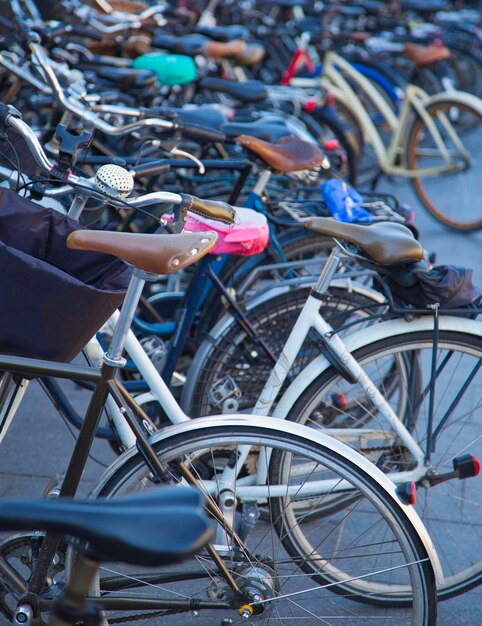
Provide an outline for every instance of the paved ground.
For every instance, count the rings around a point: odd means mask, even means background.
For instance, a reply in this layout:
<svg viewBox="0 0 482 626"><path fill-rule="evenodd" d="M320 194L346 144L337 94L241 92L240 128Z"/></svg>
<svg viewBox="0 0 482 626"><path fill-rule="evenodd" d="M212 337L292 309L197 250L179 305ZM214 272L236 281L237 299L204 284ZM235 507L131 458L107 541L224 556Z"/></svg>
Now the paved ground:
<svg viewBox="0 0 482 626"><path fill-rule="evenodd" d="M25 400L1 446L0 463L0 498L13 495L36 496L42 492L52 475L65 468L67 458L72 447L73 437L50 405L37 385L33 382L28 391ZM460 235L449 232L427 217L421 208L417 210L417 221L422 234L422 242L428 249L437 251L438 263L448 262L474 267L478 284L482 283L482 232L474 235ZM452 600L440 604L438 625L443 626L477 626L482 624L482 587ZM83 482L83 489L85 493L101 474L106 464L115 457L104 442L96 443ZM405 201L411 201L411 192L404 186L392 188ZM71 387L68 392L79 404L83 404L83 392ZM480 203L480 198L474 198L474 203ZM0 616L0 625L6 623ZM193 618L192 623L201 623Z"/></svg>

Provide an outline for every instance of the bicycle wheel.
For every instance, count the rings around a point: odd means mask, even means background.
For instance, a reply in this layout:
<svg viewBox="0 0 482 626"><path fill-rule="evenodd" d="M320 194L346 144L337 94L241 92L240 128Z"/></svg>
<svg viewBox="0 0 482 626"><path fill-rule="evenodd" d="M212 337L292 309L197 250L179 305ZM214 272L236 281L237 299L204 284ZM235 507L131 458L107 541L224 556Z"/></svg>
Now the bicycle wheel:
<svg viewBox="0 0 482 626"><path fill-rule="evenodd" d="M209 337L200 349L189 373L183 395L183 407L191 417L196 417L229 412L247 412L254 406L285 343L307 299L311 285L288 290L278 294L275 288L273 297L247 309L246 314L257 335L253 336L234 318L217 337ZM367 295L339 287L331 287L329 293L323 298L322 313L334 327L339 328L350 321L373 314L379 304ZM287 384L312 360L320 354L320 339L315 331L310 331L290 371ZM268 347L274 359L267 353L262 342Z"/></svg>
<svg viewBox="0 0 482 626"><path fill-rule="evenodd" d="M249 445L251 451L239 474L234 490L236 530L243 539L230 546L222 546L218 535L216 540L218 552L242 591L240 598L233 594L206 551L183 568L150 578L146 593L152 594L154 583L162 596L193 599L193 605L204 599L223 599L232 609L200 611L197 622L210 625L220 623L222 618L233 618L235 624L244 623L237 611L249 595L257 596L259 604L251 620L263 624L278 620L295 625L305 618L338 625L340 618L379 624L384 618L395 624L434 624L436 607L431 596L434 591L432 569L404 509L377 481L370 464L360 458L362 467L342 454L344 447L326 437L324 444L319 435L308 440L298 425L295 432L293 424L224 416L223 421L197 420L187 429L174 428L175 434L161 434L153 446L171 480L179 485L178 465L180 458L196 477L203 491L217 502L222 491L217 483L220 472L237 457L240 445ZM326 524L303 524L304 546L306 550L301 558L289 558L284 543L294 529L287 525L287 512L312 486L322 499L342 484L353 495L355 503L330 517ZM144 489L153 484L152 476L140 454L133 452L104 477L93 495L110 498ZM413 589L413 607L391 610L371 607L352 601L382 589L396 599L399 589ZM253 478L259 463L268 461L274 450L280 452L282 483L253 487ZM101 580L103 599L115 596L120 588L118 576L114 581ZM257 508L261 506L269 511L269 522L258 521L252 529ZM320 583L315 574L329 570L329 583ZM128 587L140 587L140 576L127 581ZM302 569L307 561L314 570L306 574ZM278 509L285 511L280 524ZM345 587L345 580L350 580L350 588ZM326 488L325 478L332 487Z"/></svg>
<svg viewBox="0 0 482 626"><path fill-rule="evenodd" d="M481 373L482 339L477 336L441 330L437 353L437 373L433 395L434 417L433 432L437 434L431 454L427 461L427 474L417 485L417 509L427 528L441 558L445 581L439 588L439 599L445 599L462 593L482 582L482 529L480 525L480 509L482 505L480 478L461 480L456 478L437 484L437 478L453 471L453 459L468 453L481 459L482 451ZM288 419L317 428L371 428L388 434L385 443L379 438L371 443L368 435L350 443L385 472L409 470L414 467L413 457L384 421L377 410L358 385L349 385L333 368L329 368L313 381L292 407ZM356 350L353 355L389 401L392 407L425 452L427 445L430 394L429 387L433 336L431 332L419 331L386 339ZM324 515L321 507L318 515Z"/></svg>
<svg viewBox="0 0 482 626"><path fill-rule="evenodd" d="M482 228L482 212L473 200L480 186L480 173L475 165L482 160L482 114L466 105L448 99L428 106L427 111L445 146L450 160L449 164L422 117L415 117L407 133L406 162L410 170L437 168L443 172L435 175L429 174L412 178L412 183L417 194L423 205L433 217L446 226L459 231L472 231Z"/></svg>
<svg viewBox="0 0 482 626"><path fill-rule="evenodd" d="M472 49L468 46L461 42L449 42L451 54L451 58L446 61L451 65L456 77L457 83L457 89L463 91L471 93L478 97L482 97L482 55L477 51Z"/></svg>

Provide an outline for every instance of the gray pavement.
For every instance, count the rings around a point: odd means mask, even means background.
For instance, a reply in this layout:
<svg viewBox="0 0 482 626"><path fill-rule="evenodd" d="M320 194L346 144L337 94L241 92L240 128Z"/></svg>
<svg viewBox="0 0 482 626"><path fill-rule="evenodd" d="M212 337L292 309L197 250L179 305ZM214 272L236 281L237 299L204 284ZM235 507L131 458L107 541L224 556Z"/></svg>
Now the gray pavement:
<svg viewBox="0 0 482 626"><path fill-rule="evenodd" d="M27 394L1 447L0 460L0 498L11 496L38 496L45 488L51 476L64 469L73 444L73 437L44 395L36 382L29 386ZM437 261L474 267L477 283L482 284L482 232L469 235L456 234L447 230L432 220L416 203L409 188L404 184L392 186L382 183L379 190L391 191L418 209L416 222L420 229L422 242L426 248L437 252ZM482 587L439 605L439 626L480 626L482 622ZM82 493L86 493L102 473L104 467L114 459L114 455L105 442L100 441L95 444L82 484ZM65 384L70 396L79 407L85 405L85 393L72 385ZM205 622L184 616L184 623L200 624ZM481 200L474 197L474 204L480 205ZM0 624L7 624L0 616ZM302 620L304 624L312 623L308 620Z"/></svg>

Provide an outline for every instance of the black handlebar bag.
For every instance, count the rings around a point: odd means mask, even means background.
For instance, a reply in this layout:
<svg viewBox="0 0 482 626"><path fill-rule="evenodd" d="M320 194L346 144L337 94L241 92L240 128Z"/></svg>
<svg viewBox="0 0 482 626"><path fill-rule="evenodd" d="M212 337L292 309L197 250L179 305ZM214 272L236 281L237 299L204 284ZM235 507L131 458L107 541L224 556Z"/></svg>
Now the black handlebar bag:
<svg viewBox="0 0 482 626"><path fill-rule="evenodd" d="M57 361L68 362L76 355L122 302L130 277L130 269L120 260L107 254L74 250L66 248L66 239L70 233L83 228L59 212L39 205L7 189L0 189L0 353Z"/></svg>

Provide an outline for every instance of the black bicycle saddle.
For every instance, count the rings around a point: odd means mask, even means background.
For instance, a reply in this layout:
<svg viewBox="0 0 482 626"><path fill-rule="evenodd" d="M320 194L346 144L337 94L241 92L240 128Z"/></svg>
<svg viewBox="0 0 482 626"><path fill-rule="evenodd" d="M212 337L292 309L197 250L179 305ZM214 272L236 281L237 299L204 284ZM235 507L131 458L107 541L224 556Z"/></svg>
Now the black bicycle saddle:
<svg viewBox="0 0 482 626"><path fill-rule="evenodd" d="M196 33L206 36L213 40L225 42L240 39L246 39L249 35L249 31L246 27L239 25L229 25L225 26L196 26Z"/></svg>
<svg viewBox="0 0 482 626"><path fill-rule="evenodd" d="M257 80L250 80L242 82L232 81L214 77L204 77L199 83L200 87L212 91L216 91L225 93L242 102L257 102L265 100L268 96L268 90L262 82Z"/></svg>
<svg viewBox="0 0 482 626"><path fill-rule="evenodd" d="M42 530L75 537L89 542L89 548L98 560L146 566L163 565L174 563L199 550L212 536L211 524L204 512L202 495L193 489L164 487L150 490L132 497L109 500L73 500L68 498L54 499L12 499L0 501L0 529L12 531L21 530Z"/></svg>
<svg viewBox="0 0 482 626"><path fill-rule="evenodd" d="M163 49L176 54L182 54L190 56L194 56L198 54L202 54L209 40L205 36L198 34L192 34L180 36L177 36L165 33L157 33L153 39L152 44L155 47Z"/></svg>
<svg viewBox="0 0 482 626"><path fill-rule="evenodd" d="M282 119L278 119L273 116L268 116L252 122L241 123L235 122L223 124L221 129L227 137L233 138L242 135L247 135L270 142L276 143L283 137L292 135L292 131L288 128Z"/></svg>

